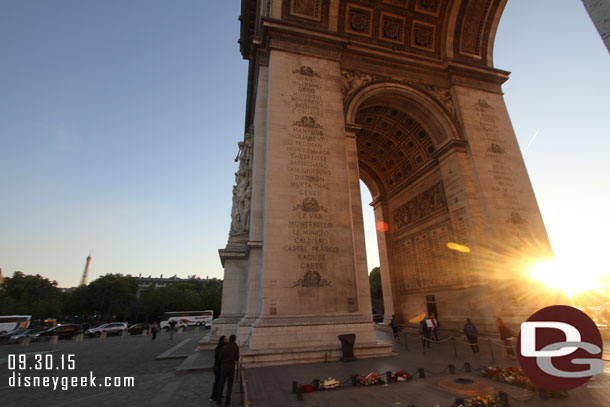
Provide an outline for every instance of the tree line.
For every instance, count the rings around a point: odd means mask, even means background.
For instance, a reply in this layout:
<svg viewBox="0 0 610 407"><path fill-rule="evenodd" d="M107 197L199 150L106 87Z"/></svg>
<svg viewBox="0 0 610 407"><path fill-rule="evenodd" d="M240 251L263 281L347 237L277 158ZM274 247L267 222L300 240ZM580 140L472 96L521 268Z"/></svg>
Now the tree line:
<svg viewBox="0 0 610 407"><path fill-rule="evenodd" d="M214 310L214 317L219 316L222 291L222 280L212 279L203 282L197 281L185 281L162 287L150 286L138 292L137 278L117 274L109 274L100 277L85 286L80 286L70 291L63 292L57 287L57 283L39 275L26 275L21 272L15 272L12 277L4 278L0 287L0 315L32 315L33 321L54 318L61 321L79 322L90 321L113 321L150 322L162 320L163 312L193 310Z"/></svg>

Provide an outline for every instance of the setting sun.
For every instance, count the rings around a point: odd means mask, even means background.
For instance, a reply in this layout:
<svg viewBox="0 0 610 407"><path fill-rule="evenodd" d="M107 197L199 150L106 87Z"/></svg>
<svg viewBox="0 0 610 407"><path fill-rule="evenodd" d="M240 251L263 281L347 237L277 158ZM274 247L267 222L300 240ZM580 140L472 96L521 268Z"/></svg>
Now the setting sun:
<svg viewBox="0 0 610 407"><path fill-rule="evenodd" d="M538 263L531 267L530 272L530 277L535 280L541 282L551 289L563 291L568 297L572 297L581 293L587 290L596 290L599 286L599 278L603 273L599 268L592 264L588 264L582 260L576 261L564 261L557 259Z"/></svg>

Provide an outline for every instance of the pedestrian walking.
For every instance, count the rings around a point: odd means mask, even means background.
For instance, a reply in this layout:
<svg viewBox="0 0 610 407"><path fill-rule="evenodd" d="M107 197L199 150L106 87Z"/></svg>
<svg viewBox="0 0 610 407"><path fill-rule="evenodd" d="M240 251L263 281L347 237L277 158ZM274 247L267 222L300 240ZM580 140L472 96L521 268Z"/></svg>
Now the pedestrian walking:
<svg viewBox="0 0 610 407"><path fill-rule="evenodd" d="M219 353L220 367L220 375L218 387L218 396L217 405L222 406L222 397L225 381L227 384L227 388L224 406L231 406L231 394L235 371L235 365L239 358L239 346L235 343L236 339L236 335L231 335L228 342L221 348Z"/></svg>
<svg viewBox="0 0 610 407"><path fill-rule="evenodd" d="M399 341L398 331L398 327L396 323L395 316L396 315L392 315L392 317L391 321L389 325L392 330L393 334L394 341L397 342Z"/></svg>
<svg viewBox="0 0 610 407"><path fill-rule="evenodd" d="M435 313L430 313L429 315L429 319L431 323L430 330L430 338L435 341L438 341L438 333L437 329L440 325L435 315Z"/></svg>
<svg viewBox="0 0 610 407"><path fill-rule="evenodd" d="M152 336L152 340L155 340L159 327L158 323L155 321L152 326L151 330Z"/></svg>
<svg viewBox="0 0 610 407"><path fill-rule="evenodd" d="M173 340L174 333L176 324L177 324L177 321L173 320L170 320L168 324L169 326L169 334L170 340Z"/></svg>
<svg viewBox="0 0 610 407"><path fill-rule="evenodd" d="M422 344L423 348L430 348L430 328L431 322L428 318L424 318L421 322L422 330Z"/></svg>
<svg viewBox="0 0 610 407"><path fill-rule="evenodd" d="M505 324L502 318L497 318L496 325L500 335L500 339L502 340L505 348L505 354L508 359L516 359L515 354L512 348L512 341L514 336L514 332L509 328Z"/></svg>
<svg viewBox="0 0 610 407"><path fill-rule="evenodd" d="M218 402L219 398L218 387L220 376L220 351L226 343L228 339L224 335L220 337L217 345L214 352L214 367L213 365L214 380L211 397L210 396L210 401Z"/></svg>
<svg viewBox="0 0 610 407"><path fill-rule="evenodd" d="M471 345L471 348L474 354L479 353L478 338L478 331L475 325L471 322L470 318L466 318L466 323L463 328L463 332L466 336Z"/></svg>

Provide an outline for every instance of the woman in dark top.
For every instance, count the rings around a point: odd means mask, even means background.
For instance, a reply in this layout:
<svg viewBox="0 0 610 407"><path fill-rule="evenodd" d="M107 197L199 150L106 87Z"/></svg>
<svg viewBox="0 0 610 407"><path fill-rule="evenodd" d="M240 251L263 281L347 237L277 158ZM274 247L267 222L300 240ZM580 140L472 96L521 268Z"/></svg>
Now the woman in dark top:
<svg viewBox="0 0 610 407"><path fill-rule="evenodd" d="M220 361L219 357L221 348L224 346L227 341L226 337L224 335L220 337L217 345L214 352L214 364L213 369L215 381L214 381L212 393L210 400L213 401L218 401L218 386L220 374Z"/></svg>
<svg viewBox="0 0 610 407"><path fill-rule="evenodd" d="M467 318L466 323L463 328L463 332L467 337L471 345L472 350L474 354L479 353L478 338L478 331L475 325L471 322L470 318Z"/></svg>

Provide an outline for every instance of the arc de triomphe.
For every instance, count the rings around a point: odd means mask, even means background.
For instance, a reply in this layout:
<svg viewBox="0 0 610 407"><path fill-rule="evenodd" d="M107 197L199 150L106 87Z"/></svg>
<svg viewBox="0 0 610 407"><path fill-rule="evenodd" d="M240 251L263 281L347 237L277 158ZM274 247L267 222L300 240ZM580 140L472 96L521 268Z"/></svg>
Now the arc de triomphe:
<svg viewBox="0 0 610 407"><path fill-rule="evenodd" d="M219 251L225 271L221 316L213 324L211 340L222 334L238 333L246 363L254 365L315 361L339 356L338 334L356 333L356 357L389 354L391 345L377 342L372 317L363 228L359 180L363 180L372 193L377 228L386 321L393 313L402 324L417 324L425 312L436 311L444 327L459 327L470 316L482 330L492 331L496 316L516 323L525 316L521 275L526 264L553 255L502 95L501 85L509 74L492 66L494 37L506 0L242 0L240 51L249 62L245 136L240 145L239 163L233 195L232 223L227 246Z"/></svg>

